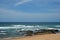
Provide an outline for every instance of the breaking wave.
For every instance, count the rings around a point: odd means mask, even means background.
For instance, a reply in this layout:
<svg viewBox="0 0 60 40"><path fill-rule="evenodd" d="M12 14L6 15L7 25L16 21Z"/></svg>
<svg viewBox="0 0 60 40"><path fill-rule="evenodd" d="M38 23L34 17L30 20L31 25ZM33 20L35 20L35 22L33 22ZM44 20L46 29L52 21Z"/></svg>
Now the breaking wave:
<svg viewBox="0 0 60 40"><path fill-rule="evenodd" d="M16 29L27 30L33 30L44 29L54 29L54 26L56 28L60 27L60 25L9 25L11 26L6 26L0 27L0 29ZM50 28L50 26L51 26L51 27Z"/></svg>
<svg viewBox="0 0 60 40"><path fill-rule="evenodd" d="M3 37L8 36L6 37L10 36L14 37L13 36L15 37L16 36L22 36L20 35L24 36L22 35L26 33L22 32L19 33L19 31L29 30L33 30L31 31L35 32L35 30L46 29L51 29L49 30L54 29L56 29L59 30L60 33L60 29L60 28L57 27L60 27L60 25L12 25L8 26L0 26L0 37ZM57 28L55 28L55 27L56 27Z"/></svg>

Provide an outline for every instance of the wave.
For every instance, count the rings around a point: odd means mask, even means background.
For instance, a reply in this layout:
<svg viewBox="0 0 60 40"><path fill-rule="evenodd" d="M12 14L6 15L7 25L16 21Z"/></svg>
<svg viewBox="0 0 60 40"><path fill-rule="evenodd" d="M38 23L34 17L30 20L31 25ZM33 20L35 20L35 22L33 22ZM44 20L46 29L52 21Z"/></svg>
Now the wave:
<svg viewBox="0 0 60 40"><path fill-rule="evenodd" d="M60 25L55 25L55 27L60 27Z"/></svg>
<svg viewBox="0 0 60 40"><path fill-rule="evenodd" d="M38 29L36 30L41 29L55 29L53 27L51 28L47 26L43 25L44 26L38 25L33 26L35 25L10 25L12 26L0 27L0 29L23 29L21 30L27 29L25 30L30 29L34 29L32 30ZM60 27L60 25L55 25L55 27Z"/></svg>
<svg viewBox="0 0 60 40"><path fill-rule="evenodd" d="M45 25L9 25L11 26L1 27L0 28L1 29L16 29L27 30L34 30L45 29L56 29L58 28L54 28L51 24L52 27L48 27L48 24L47 26ZM60 25L53 25L56 27L60 27ZM60 29L59 28L59 30L60 30Z"/></svg>
<svg viewBox="0 0 60 40"><path fill-rule="evenodd" d="M10 25L8 26L1 26L0 29L0 34L1 36L0 37L6 37L4 36L8 37L12 36L10 37L20 36L22 35L23 36L26 32L23 31L27 30L32 30L30 31L36 32L40 30L41 29L53 30L51 29L56 30L58 30L60 34L60 29L57 27L60 27L60 25ZM21 32L22 30L23 32ZM54 28L55 27L57 28ZM6 30L7 29L9 30Z"/></svg>
<svg viewBox="0 0 60 40"><path fill-rule="evenodd" d="M0 27L0 29L15 29L18 28L16 29L21 28L48 28L48 27L36 25L37 26L25 25L12 25L10 26L4 27Z"/></svg>

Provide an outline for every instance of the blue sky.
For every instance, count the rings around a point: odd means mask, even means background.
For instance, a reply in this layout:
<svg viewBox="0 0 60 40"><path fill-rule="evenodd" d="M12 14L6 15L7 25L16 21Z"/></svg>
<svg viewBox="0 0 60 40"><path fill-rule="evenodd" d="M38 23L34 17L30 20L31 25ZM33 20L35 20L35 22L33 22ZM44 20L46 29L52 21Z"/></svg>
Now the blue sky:
<svg viewBox="0 0 60 40"><path fill-rule="evenodd" d="M60 0L0 0L0 22L60 22Z"/></svg>

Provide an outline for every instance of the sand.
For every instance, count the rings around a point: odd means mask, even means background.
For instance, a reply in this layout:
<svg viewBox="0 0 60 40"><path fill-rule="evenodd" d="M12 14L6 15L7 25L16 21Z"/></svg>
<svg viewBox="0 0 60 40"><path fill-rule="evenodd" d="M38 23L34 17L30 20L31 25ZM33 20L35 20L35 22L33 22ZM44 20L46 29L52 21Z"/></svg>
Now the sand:
<svg viewBox="0 0 60 40"><path fill-rule="evenodd" d="M23 37L19 37L10 39L4 39L7 40L60 40L60 34L46 34L44 35L36 35Z"/></svg>

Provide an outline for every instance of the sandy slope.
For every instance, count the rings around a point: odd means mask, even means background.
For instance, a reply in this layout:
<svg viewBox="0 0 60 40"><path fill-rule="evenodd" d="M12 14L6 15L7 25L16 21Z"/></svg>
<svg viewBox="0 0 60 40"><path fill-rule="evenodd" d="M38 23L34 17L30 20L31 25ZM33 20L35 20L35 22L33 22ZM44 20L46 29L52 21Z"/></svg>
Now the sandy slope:
<svg viewBox="0 0 60 40"><path fill-rule="evenodd" d="M9 39L6 40L60 40L60 34L47 34L43 35L37 35L24 37L20 38L21 37Z"/></svg>

